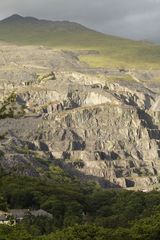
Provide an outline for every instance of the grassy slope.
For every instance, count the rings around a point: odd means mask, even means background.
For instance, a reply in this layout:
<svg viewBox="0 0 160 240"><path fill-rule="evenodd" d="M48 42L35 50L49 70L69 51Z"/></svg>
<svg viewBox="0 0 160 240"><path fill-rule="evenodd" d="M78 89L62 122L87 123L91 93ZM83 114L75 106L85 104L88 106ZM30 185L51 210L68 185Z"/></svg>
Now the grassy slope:
<svg viewBox="0 0 160 240"><path fill-rule="evenodd" d="M55 23L47 21L43 21L29 20L28 21L24 20L18 21L12 21L0 22L0 40L18 44L23 45L43 45L50 46L56 48L69 49L73 50L82 49L89 49L98 50L100 53L100 55L93 55L81 56L80 59L87 62L92 66L99 67L124 67L122 66L141 68L159 68L160 56L160 46L145 42L139 42L106 35L90 30L78 24L65 22L60 23L59 21Z"/></svg>

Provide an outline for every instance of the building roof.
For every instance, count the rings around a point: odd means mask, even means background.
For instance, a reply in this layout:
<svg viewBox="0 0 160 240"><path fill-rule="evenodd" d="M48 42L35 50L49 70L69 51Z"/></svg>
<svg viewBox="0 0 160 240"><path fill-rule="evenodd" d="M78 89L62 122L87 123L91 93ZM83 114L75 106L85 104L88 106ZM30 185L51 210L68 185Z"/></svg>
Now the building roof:
<svg viewBox="0 0 160 240"><path fill-rule="evenodd" d="M53 217L52 214L49 213L42 209L38 209L40 210L36 210L30 211L31 214L36 217L41 216L45 216L51 218Z"/></svg>
<svg viewBox="0 0 160 240"><path fill-rule="evenodd" d="M29 209L12 209L9 211L11 215L15 218L24 218L24 217L29 211Z"/></svg>
<svg viewBox="0 0 160 240"><path fill-rule="evenodd" d="M12 209L8 212L15 218L23 219L28 213L36 217L41 216L45 216L51 218L53 217L52 214L49 213L41 209L37 210L33 210L31 211L28 209Z"/></svg>
<svg viewBox="0 0 160 240"><path fill-rule="evenodd" d="M1 215L0 217L0 221L6 221L7 219L6 215Z"/></svg>

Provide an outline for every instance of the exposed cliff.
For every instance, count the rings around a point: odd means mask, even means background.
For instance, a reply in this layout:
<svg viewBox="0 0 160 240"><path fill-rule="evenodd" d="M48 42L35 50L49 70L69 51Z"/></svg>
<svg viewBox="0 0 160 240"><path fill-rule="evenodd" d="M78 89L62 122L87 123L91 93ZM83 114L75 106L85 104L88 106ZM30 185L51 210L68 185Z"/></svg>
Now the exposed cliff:
<svg viewBox="0 0 160 240"><path fill-rule="evenodd" d="M111 69L90 69L86 67L82 73L84 67L74 55L61 52L54 52L50 49L37 49L33 57L31 53L33 49L29 48L24 56L23 55L27 50L23 47L16 57L7 62L1 62L0 100L1 98L0 113L0 163L2 167L8 171L15 171L20 174L30 175L34 176L45 175L49 171L52 164L57 164L74 174L96 180L110 187L122 187L126 188L133 187L140 189L150 189L154 187L158 187L160 174L160 126L159 121L160 117L159 108L160 110L159 84L155 86L152 80L158 72L145 73L132 71L123 71ZM5 48L2 55L6 59L6 52ZM62 70L61 61L63 59L64 67ZM25 58L28 53L27 64ZM55 69L52 65L56 65Z"/></svg>

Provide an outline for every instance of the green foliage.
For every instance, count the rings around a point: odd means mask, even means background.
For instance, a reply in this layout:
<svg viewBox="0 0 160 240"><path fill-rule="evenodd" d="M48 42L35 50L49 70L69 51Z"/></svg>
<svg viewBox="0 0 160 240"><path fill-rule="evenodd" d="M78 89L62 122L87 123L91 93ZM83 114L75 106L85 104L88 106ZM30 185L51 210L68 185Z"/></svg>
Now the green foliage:
<svg viewBox="0 0 160 240"><path fill-rule="evenodd" d="M23 240L55 240L76 240L87 240L105 240L109 239L116 240L158 240L160 235L160 193L155 191L148 193L127 191L123 190L107 190L96 186L91 183L82 183L73 177L72 181L63 182L53 178L45 181L41 179L25 177L7 176L2 175L0 179L0 210L7 211L5 210L15 208L44 209L53 215L53 219L46 217L35 217L28 214L21 223L11 227L0 224L0 240L12 240L16 239ZM58 172L59 177L65 173L58 168L53 168L53 173Z"/></svg>
<svg viewBox="0 0 160 240"><path fill-rule="evenodd" d="M6 211L7 209L7 204L6 200L3 195L0 195L0 211Z"/></svg>
<svg viewBox="0 0 160 240"><path fill-rule="evenodd" d="M13 91L1 104L0 111L0 119L10 118L19 117L23 116L25 113L25 106L21 106L15 105L17 104L16 101L16 95ZM2 138L6 135L2 135L1 138ZM18 108L16 107L18 106Z"/></svg>
<svg viewBox="0 0 160 240"><path fill-rule="evenodd" d="M0 152L0 158L4 156L4 153L1 149Z"/></svg>
<svg viewBox="0 0 160 240"><path fill-rule="evenodd" d="M14 115L14 111L12 107L13 103L14 104L16 100L16 96L13 92L8 98L6 98L2 104L2 107L0 109L0 118L2 119L7 117L11 117L11 119Z"/></svg>

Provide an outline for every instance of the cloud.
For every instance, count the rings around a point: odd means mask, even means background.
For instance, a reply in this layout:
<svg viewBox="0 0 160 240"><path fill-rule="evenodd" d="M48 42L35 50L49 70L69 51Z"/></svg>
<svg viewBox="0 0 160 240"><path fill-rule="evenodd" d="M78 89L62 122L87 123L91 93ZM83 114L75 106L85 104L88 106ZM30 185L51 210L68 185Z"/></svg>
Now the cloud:
<svg viewBox="0 0 160 240"><path fill-rule="evenodd" d="M14 13L17 13L26 16L34 16L40 18L50 19L55 20L66 20L75 21L83 24L94 29L107 33L135 39L147 39L156 41L160 40L160 36L158 27L160 20L160 0L93 0L22 0L2 0L0 3L0 18L6 17Z"/></svg>

